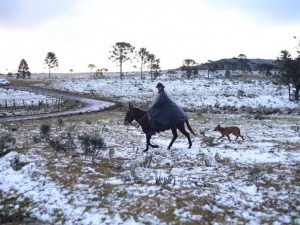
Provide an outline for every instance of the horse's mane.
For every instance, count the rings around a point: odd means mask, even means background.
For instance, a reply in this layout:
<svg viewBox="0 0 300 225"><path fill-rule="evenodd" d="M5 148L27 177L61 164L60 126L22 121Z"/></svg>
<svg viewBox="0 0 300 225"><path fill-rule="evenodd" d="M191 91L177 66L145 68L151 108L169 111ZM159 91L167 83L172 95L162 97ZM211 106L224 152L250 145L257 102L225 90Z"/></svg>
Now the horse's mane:
<svg viewBox="0 0 300 225"><path fill-rule="evenodd" d="M143 112L143 114L147 113L147 111L134 107L133 110L134 110L138 113L142 114Z"/></svg>

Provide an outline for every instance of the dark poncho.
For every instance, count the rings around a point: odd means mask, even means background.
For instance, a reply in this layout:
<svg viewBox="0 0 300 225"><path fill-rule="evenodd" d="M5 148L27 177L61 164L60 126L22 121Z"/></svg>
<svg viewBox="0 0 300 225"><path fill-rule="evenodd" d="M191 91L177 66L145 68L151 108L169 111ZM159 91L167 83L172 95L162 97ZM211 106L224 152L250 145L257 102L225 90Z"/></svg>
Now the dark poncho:
<svg viewBox="0 0 300 225"><path fill-rule="evenodd" d="M148 115L151 120L151 129L153 129L158 132L167 130L177 125L182 122L187 120L187 116L181 108L174 102L173 102L164 90L162 90L157 96L153 103L150 106L148 111Z"/></svg>

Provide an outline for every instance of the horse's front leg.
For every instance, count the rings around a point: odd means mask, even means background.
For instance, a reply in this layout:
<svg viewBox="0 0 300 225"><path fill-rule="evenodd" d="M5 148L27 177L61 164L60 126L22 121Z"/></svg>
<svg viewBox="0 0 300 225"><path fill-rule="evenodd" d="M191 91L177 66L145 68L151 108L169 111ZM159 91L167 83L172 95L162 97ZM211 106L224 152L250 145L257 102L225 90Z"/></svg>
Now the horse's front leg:
<svg viewBox="0 0 300 225"><path fill-rule="evenodd" d="M146 135L146 150L145 148L144 152L147 152L149 148L149 146L153 148L158 148L159 146L158 145L154 145L150 143L150 138L151 140L152 135Z"/></svg>
<svg viewBox="0 0 300 225"><path fill-rule="evenodd" d="M173 128L171 129L172 131L173 137L168 147L168 151L170 149L173 143L174 143L178 136L177 132L177 128Z"/></svg>

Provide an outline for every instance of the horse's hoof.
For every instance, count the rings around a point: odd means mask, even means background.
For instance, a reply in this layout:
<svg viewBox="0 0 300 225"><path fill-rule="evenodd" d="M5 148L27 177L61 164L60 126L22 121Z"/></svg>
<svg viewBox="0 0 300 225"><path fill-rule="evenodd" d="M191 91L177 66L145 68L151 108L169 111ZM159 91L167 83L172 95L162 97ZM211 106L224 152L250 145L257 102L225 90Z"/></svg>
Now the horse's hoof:
<svg viewBox="0 0 300 225"><path fill-rule="evenodd" d="M143 152L147 152L148 150L149 149L145 149L144 151L143 149Z"/></svg>
<svg viewBox="0 0 300 225"><path fill-rule="evenodd" d="M153 148L159 148L159 146L158 145L154 145Z"/></svg>

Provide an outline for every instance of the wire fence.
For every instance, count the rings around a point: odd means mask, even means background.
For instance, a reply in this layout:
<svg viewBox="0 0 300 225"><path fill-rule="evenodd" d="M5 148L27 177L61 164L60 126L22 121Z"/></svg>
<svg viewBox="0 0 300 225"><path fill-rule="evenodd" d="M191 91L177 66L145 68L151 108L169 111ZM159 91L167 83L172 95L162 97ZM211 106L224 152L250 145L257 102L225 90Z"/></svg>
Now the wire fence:
<svg viewBox="0 0 300 225"><path fill-rule="evenodd" d="M6 90L13 89L15 92L16 90L24 93L22 98L22 93L15 97L8 97L5 99L0 101L0 112L4 113L4 115L6 111L18 111L23 110L28 111L32 110L33 111L44 109L42 110L46 112L57 111L65 107L66 99L64 99L63 95L58 92L53 94L53 90L51 93L43 88L35 87L9 87L5 88ZM25 92L32 94L32 95L25 94Z"/></svg>
<svg viewBox="0 0 300 225"><path fill-rule="evenodd" d="M49 97L45 98L44 98L37 100L38 99L33 100L23 99L5 99L4 102L0 103L0 108L9 109L13 109L24 108L28 109L32 108L51 107L58 107L58 108L66 101L61 97L59 98Z"/></svg>

